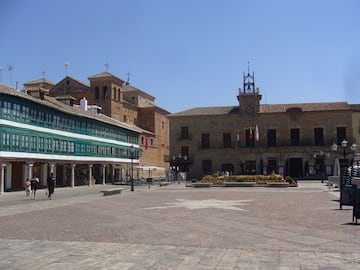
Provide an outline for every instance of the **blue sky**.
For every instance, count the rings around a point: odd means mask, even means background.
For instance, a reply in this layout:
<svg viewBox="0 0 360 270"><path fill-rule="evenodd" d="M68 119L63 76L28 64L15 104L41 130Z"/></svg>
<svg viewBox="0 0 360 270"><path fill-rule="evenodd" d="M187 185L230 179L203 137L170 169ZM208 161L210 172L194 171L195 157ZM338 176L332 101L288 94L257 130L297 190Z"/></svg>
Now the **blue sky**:
<svg viewBox="0 0 360 270"><path fill-rule="evenodd" d="M125 80L129 71L131 84L156 97L156 104L172 113L196 107L237 105L238 88L243 84L243 72L247 72L249 60L251 72L255 71L255 82L263 97L261 104L343 101L360 104L360 1L356 0L159 0L104 0L100 1L68 0L0 0L0 50L1 82L15 86L17 80L22 88L23 83L43 77L42 72L46 72L45 78L56 83L65 77L65 63L69 62L68 75L88 83L88 77L105 71L105 63L109 64L109 72Z"/></svg>

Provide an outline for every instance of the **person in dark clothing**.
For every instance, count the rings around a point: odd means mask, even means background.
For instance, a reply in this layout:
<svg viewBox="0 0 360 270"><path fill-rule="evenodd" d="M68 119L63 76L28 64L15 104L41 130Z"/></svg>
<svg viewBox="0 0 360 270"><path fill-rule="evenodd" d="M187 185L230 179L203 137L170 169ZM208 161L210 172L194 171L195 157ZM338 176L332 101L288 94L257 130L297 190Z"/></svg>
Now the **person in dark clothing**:
<svg viewBox="0 0 360 270"><path fill-rule="evenodd" d="M31 188L34 201L36 198L36 193L38 185L40 181L36 174L34 174L34 176L31 180Z"/></svg>
<svg viewBox="0 0 360 270"><path fill-rule="evenodd" d="M55 180L54 173L51 173L47 179L48 194L48 198L51 199L51 197L54 192L55 184Z"/></svg>

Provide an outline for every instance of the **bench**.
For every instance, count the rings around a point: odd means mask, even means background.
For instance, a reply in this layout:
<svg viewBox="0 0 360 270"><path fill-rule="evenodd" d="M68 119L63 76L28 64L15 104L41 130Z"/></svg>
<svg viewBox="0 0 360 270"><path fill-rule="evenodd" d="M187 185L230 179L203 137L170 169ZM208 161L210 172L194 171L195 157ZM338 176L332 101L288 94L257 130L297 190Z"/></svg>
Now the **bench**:
<svg viewBox="0 0 360 270"><path fill-rule="evenodd" d="M160 181L162 182L159 182L160 187L162 186L166 186L169 185L169 182L164 181Z"/></svg>
<svg viewBox="0 0 360 270"><path fill-rule="evenodd" d="M124 188L115 188L113 189L103 190L99 191L102 192L104 196L114 195L116 194L120 194L123 189L124 191Z"/></svg>

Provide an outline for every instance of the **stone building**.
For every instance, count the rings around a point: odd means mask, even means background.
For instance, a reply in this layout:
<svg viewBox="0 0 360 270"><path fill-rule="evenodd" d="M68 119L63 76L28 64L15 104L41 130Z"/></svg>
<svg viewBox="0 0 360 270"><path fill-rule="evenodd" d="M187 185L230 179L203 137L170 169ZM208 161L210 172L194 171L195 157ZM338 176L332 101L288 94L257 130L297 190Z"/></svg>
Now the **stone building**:
<svg viewBox="0 0 360 270"><path fill-rule="evenodd" d="M320 178L333 173L334 162L336 158L344 159L342 149L336 152L331 151L331 147L335 142L338 146L345 138L348 142L345 159L350 159L353 153L349 147L355 143L355 134L359 135L359 122L354 130L353 109L347 102L336 102L289 104L261 104L261 95L259 89L255 87L254 73L247 72L244 76L243 88L239 89L238 102L236 106L194 108L169 115L170 121L170 146L171 166L178 171L188 171L190 177L198 178L205 174L220 172L234 174L264 174L277 173L298 178Z"/></svg>
<svg viewBox="0 0 360 270"><path fill-rule="evenodd" d="M139 164L139 156L141 149L138 142L141 129L106 116L88 111L85 103L80 106L73 104L68 106L64 99L60 101L53 97L48 96L49 89L38 87L31 83L23 91L19 91L9 86L0 83L0 192L18 190L25 188L25 180L36 176L40 178L40 185L45 186L48 175L52 172L56 175L56 186L68 186L102 184L118 181L122 170Z"/></svg>
<svg viewBox="0 0 360 270"><path fill-rule="evenodd" d="M67 76L55 85L47 84L49 88L49 95L70 103L80 104L81 98L86 98L87 106L89 110L93 110L99 112L117 120L141 129L139 136L139 141L142 151L138 169L147 171L145 175L138 171L136 177L146 177L153 176L164 177L165 171L169 166L168 162L169 150L169 121L167 116L169 112L155 104L155 97L133 86L129 83L114 75L106 71L89 77L89 84ZM24 84L25 86L43 84L44 79L34 81Z"/></svg>

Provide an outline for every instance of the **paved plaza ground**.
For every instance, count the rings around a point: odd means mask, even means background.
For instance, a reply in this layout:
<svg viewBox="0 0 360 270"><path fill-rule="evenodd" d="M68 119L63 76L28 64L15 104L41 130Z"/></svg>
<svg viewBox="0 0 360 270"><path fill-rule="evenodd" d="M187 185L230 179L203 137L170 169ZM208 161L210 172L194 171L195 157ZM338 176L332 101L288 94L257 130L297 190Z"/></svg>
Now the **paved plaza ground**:
<svg viewBox="0 0 360 270"><path fill-rule="evenodd" d="M346 206L339 210L339 192L333 189L329 192L328 187L318 181L303 181L297 188L231 187L192 188L185 187L185 183L175 183L162 187L154 184L150 189L146 186L136 186L132 193L127 185L121 195L103 196L99 190L115 187L110 185L92 187L56 188L53 200L48 200L43 190L39 190L37 200L25 197L25 191L0 194L0 269L77 269L81 270L102 269L360 269L360 226L352 224L352 207Z"/></svg>

